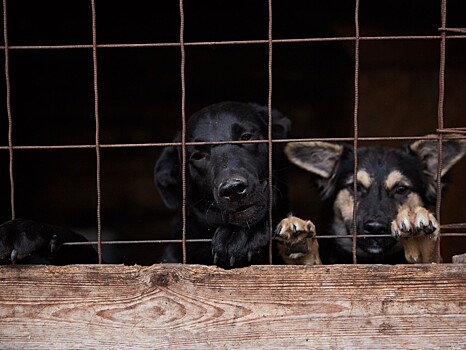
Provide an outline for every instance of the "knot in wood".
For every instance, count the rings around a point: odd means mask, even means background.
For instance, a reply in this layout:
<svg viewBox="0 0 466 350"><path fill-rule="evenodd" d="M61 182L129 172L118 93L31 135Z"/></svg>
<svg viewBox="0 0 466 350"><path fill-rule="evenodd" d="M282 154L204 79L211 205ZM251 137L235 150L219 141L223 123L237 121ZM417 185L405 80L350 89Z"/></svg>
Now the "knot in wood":
<svg viewBox="0 0 466 350"><path fill-rule="evenodd" d="M178 281L178 277L175 273L166 271L162 271L164 272L155 273L150 276L149 281L149 285L152 287L166 287L172 284L177 281Z"/></svg>

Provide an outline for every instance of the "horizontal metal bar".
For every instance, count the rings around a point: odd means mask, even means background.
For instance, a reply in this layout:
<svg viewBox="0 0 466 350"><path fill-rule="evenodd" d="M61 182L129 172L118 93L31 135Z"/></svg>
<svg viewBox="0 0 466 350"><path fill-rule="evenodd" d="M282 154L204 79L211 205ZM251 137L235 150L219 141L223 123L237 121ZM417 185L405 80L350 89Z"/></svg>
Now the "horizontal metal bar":
<svg viewBox="0 0 466 350"><path fill-rule="evenodd" d="M456 128L449 128L437 129L437 133L442 133L449 134L453 133L462 134L466 134L466 128L464 127L458 127Z"/></svg>
<svg viewBox="0 0 466 350"><path fill-rule="evenodd" d="M184 241L181 239L170 239L164 240L158 239L160 240L124 240L108 241L102 240L101 245L118 245L141 244L180 244ZM320 239L339 239L344 238L349 239L353 239L353 237L360 238L391 238L392 236L388 234L384 235L355 235L357 236L349 235L319 235L315 238ZM89 241L87 242L66 242L62 245L72 246L87 245L96 245L99 243L96 241ZM464 233L442 233L440 237L466 237L466 232ZM210 243L212 239L186 239L186 243Z"/></svg>
<svg viewBox="0 0 466 350"><path fill-rule="evenodd" d="M438 31L443 32L448 32L455 33L466 34L466 28L447 28L443 27L445 28L439 28Z"/></svg>
<svg viewBox="0 0 466 350"><path fill-rule="evenodd" d="M172 239L162 240L128 240L106 241L102 240L101 243L103 245L117 245L138 244L165 244L182 243L182 239ZM86 242L64 242L63 245L73 246L84 245L98 245L98 241L88 241ZM193 243L207 243L211 242L211 239L192 239L190 240L186 240L186 242Z"/></svg>
<svg viewBox="0 0 466 350"><path fill-rule="evenodd" d="M49 50L84 49L93 49L93 44L83 44L81 45L16 45L8 46L8 50ZM328 42L355 41L357 37L329 37L325 38L307 38L285 39L273 39L271 44L305 43L318 42ZM256 40L244 40L222 41L187 42L183 43L184 46L204 46L227 45L236 45L269 44L270 41L265 39L260 39ZM408 40L441 40L441 35L421 35L417 36L369 36L359 37L359 41L375 41ZM109 48L140 48L163 47L179 47L181 43L175 42L169 43L151 43L129 44L97 44L96 48L100 49ZM446 39L466 39L466 35L447 35ZM450 29L444 28L446 31L462 33L466 33L460 29ZM0 46L1 51L5 49L5 46Z"/></svg>
<svg viewBox="0 0 466 350"><path fill-rule="evenodd" d="M97 147L96 145L89 144L85 145L39 145L17 146L11 147L15 150L45 150L78 149L92 149ZM164 142L160 143L140 143L130 144L126 143L120 144L99 144L98 147L103 148L122 148L153 147L182 146L182 142ZM430 135L426 136L411 136L377 137L358 137L358 141L395 141L418 140L435 140L439 138L434 135ZM342 137L340 138L305 138L283 139L275 139L271 141L274 143L301 142L315 142L319 141L336 142L349 142L354 140L354 137ZM187 142L184 144L188 146L205 145L238 144L268 143L269 140L252 140L248 141L223 141L201 142ZM457 128L453 129L443 129L437 131L440 133L466 133L466 128ZM451 135L443 138L445 139L464 139L465 137ZM9 150L10 146L0 146L0 150Z"/></svg>

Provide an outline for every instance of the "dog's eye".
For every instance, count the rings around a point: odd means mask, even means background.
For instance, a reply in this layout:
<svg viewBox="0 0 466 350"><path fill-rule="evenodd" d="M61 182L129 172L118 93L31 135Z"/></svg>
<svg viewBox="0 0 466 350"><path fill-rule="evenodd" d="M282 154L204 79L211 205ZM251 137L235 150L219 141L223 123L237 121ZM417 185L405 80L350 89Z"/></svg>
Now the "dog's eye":
<svg viewBox="0 0 466 350"><path fill-rule="evenodd" d="M202 152L196 152L191 155L191 159L196 160L201 160L205 158L206 156L206 154Z"/></svg>
<svg viewBox="0 0 466 350"><path fill-rule="evenodd" d="M398 185L397 187L396 185L395 192L396 194L403 195L407 193L408 193L409 189L409 187L405 185Z"/></svg>
<svg viewBox="0 0 466 350"><path fill-rule="evenodd" d="M365 194L366 188L362 185L359 183L357 183L356 186L356 190L358 195L362 195ZM347 185L347 188L351 191L349 192L354 193L354 183L351 183Z"/></svg>
<svg viewBox="0 0 466 350"><path fill-rule="evenodd" d="M252 139L253 135L250 133L243 133L241 136L241 140L243 141L247 141Z"/></svg>

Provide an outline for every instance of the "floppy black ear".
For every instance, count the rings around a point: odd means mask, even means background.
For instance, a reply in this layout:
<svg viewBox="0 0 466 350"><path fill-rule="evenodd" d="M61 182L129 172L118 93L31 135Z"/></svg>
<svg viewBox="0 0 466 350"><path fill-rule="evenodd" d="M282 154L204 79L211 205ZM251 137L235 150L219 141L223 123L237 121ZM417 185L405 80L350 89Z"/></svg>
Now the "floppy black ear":
<svg viewBox="0 0 466 350"><path fill-rule="evenodd" d="M281 139L288 138L291 128L291 122L289 118L285 116L279 111L275 109L272 109L272 135L273 139ZM260 105L254 103L250 103L250 105L257 109L260 116L266 124L268 120L268 107Z"/></svg>
<svg viewBox="0 0 466 350"><path fill-rule="evenodd" d="M437 172L439 160L438 155L438 144L437 140L419 140L411 143L409 146L409 150L419 157L423 164L425 173L428 181L428 197L435 198L437 186ZM442 166L441 177L447 174L450 169L466 154L466 140L462 139L455 139L451 140L447 140L442 143Z"/></svg>
<svg viewBox="0 0 466 350"><path fill-rule="evenodd" d="M157 161L154 168L154 180L165 204L170 209L176 209L180 207L182 199L181 169L181 165L178 148L174 146L166 146L164 149L160 157ZM179 138L178 136L172 141L177 142Z"/></svg>

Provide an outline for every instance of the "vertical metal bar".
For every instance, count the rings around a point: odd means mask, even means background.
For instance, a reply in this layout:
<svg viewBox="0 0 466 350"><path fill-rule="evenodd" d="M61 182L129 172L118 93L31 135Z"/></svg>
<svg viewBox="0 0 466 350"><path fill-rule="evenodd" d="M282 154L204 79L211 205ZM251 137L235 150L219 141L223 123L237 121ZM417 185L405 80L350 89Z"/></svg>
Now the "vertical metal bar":
<svg viewBox="0 0 466 350"><path fill-rule="evenodd" d="M268 29L268 154L269 156L268 163L269 207L269 264L273 264L273 244L272 240L273 224L273 212L272 208L273 204L273 156L272 129L273 125L272 108L272 56L273 52L272 35L272 0L268 0L268 5L269 17L268 24L269 22Z"/></svg>
<svg viewBox="0 0 466 350"><path fill-rule="evenodd" d="M10 188L11 216L14 220L16 216L15 207L15 192L13 170L13 151L12 132L13 126L12 122L11 103L10 79L9 72L9 49L8 42L7 19L7 7L6 0L3 0L3 20L4 42L5 68L6 94L6 103L8 119L8 136L9 158L9 166Z"/></svg>
<svg viewBox="0 0 466 350"><path fill-rule="evenodd" d="M442 30L441 32L440 51L439 85L438 114L438 129L441 130L444 128L444 110L445 88L445 76L446 54L446 31ZM443 162L443 133L438 133L438 156L437 179L436 216L440 227L441 223L441 216L442 186L441 177ZM442 0L441 9L441 28L446 28L446 5L447 0ZM439 232L436 248L436 260L438 264L441 260L441 232Z"/></svg>
<svg viewBox="0 0 466 350"><path fill-rule="evenodd" d="M99 107L98 98L98 82L97 59L97 50L96 27L96 19L95 0L91 0L92 16L92 29L93 51L93 73L94 97L95 119L95 137L96 159L96 178L97 200L97 240L98 244L97 247L99 264L102 264L102 244L101 239L102 234L101 213L101 169L100 146L100 133L99 116L98 105Z"/></svg>
<svg viewBox="0 0 466 350"><path fill-rule="evenodd" d="M357 186L358 150L358 123L359 101L359 43L360 45L359 37L359 0L356 0L355 9L355 64L354 87L354 119L353 117L354 124L354 141L353 145L354 149L354 171L353 175L354 179L354 190L353 219L353 239L352 243L353 263L356 264L357 262L356 247L357 249L357 226L356 222L357 210Z"/></svg>
<svg viewBox="0 0 466 350"><path fill-rule="evenodd" d="M185 56L184 33L184 11L183 0L180 0L179 7L180 5L180 38L181 60L181 87L182 93L181 102L182 124L182 163L181 167L182 183L182 244L183 260L183 264L186 264L187 259L186 248L186 178L186 122L185 99L186 92L185 91Z"/></svg>

